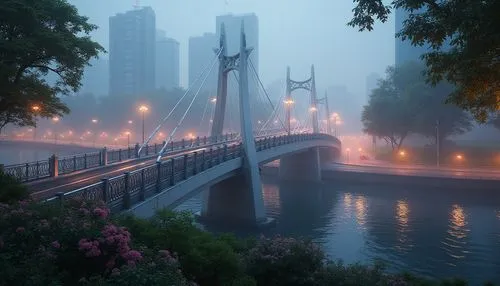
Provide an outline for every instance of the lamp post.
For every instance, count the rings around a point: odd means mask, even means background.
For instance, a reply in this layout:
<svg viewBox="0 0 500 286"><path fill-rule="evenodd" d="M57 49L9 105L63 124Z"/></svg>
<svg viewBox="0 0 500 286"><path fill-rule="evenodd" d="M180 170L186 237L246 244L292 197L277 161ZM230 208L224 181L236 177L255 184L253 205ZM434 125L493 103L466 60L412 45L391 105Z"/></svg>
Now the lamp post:
<svg viewBox="0 0 500 286"><path fill-rule="evenodd" d="M33 136L33 140L36 141L36 137L37 125L36 115L38 115L38 113L41 109L40 106L36 105L34 105L33 107L32 105L32 110L35 115L35 123Z"/></svg>
<svg viewBox="0 0 500 286"><path fill-rule="evenodd" d="M98 128L94 128L93 144L94 149L95 148L97 133L96 129ZM91 122L96 125L99 122L98 119L92 119Z"/></svg>
<svg viewBox="0 0 500 286"><path fill-rule="evenodd" d="M139 110L142 114L142 141L143 145L145 141L145 112L146 112L150 109L147 106L143 105L142 104L139 108Z"/></svg>
<svg viewBox="0 0 500 286"><path fill-rule="evenodd" d="M60 120L60 118L58 117L53 117L52 120L54 123L54 144L57 144L57 132L56 128L57 129L56 125Z"/></svg>
<svg viewBox="0 0 500 286"><path fill-rule="evenodd" d="M131 132L130 131L126 131L125 134L126 136L127 134L127 148L130 147L130 136Z"/></svg>

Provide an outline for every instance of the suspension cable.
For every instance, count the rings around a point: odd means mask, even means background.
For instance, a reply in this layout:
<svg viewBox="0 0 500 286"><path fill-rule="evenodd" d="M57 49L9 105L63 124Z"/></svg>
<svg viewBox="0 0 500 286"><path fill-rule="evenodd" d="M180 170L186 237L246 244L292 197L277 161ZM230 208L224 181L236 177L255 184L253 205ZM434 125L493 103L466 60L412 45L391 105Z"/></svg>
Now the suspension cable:
<svg viewBox="0 0 500 286"><path fill-rule="evenodd" d="M250 57L249 60L250 66L254 74L255 74L257 79L269 102L273 110L275 108L267 93L267 92L264 87L260 79L260 78L257 73L253 63ZM284 124L280 118L278 118L283 128L286 129L285 125Z"/></svg>
<svg viewBox="0 0 500 286"><path fill-rule="evenodd" d="M157 162L160 162L163 154L166 148L172 139L175 134L177 130L183 122L200 92L212 70L215 65L216 61L213 61L209 71L204 78L201 84L196 93L193 97L188 107L181 118L176 126L172 131L169 136L168 140L166 140L164 145L160 151L160 152L157 158ZM220 50L218 54L220 54Z"/></svg>
<svg viewBox="0 0 500 286"><path fill-rule="evenodd" d="M213 66L213 63L216 62L217 58L218 58L222 51L222 49L219 50L219 51L212 60L209 65L207 65L185 92L184 94L177 102L171 110L166 117L164 117L160 123L149 137L146 142L144 142L141 146L138 151L138 154L140 154L141 150L145 147L156 134L164 123L168 120L182 101L190 91L192 88L199 80L210 66L214 67Z"/></svg>
<svg viewBox="0 0 500 286"><path fill-rule="evenodd" d="M200 123L197 129L198 133L202 132L201 131L201 127L204 121L208 108L208 106L211 101L211 97L209 96L208 96L204 109Z"/></svg>

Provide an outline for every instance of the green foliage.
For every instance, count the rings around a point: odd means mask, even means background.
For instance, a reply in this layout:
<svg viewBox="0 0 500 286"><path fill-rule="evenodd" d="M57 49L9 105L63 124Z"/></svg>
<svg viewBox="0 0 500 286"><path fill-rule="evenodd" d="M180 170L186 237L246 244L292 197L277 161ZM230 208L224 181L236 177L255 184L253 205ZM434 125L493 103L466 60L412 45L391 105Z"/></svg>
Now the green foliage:
<svg viewBox="0 0 500 286"><path fill-rule="evenodd" d="M179 257L179 261L186 276L201 285L231 285L237 282L246 281L243 264L240 255L236 252L236 248L240 250L245 249L245 244L238 243L233 239L227 236L219 237L214 236L197 228L193 223L192 215L186 212L175 213L168 210L163 210L158 212L156 216L147 221L131 217L126 217L120 220L120 223L126 226L135 234L135 240L145 245L159 249L172 249Z"/></svg>
<svg viewBox="0 0 500 286"><path fill-rule="evenodd" d="M29 197L29 193L26 187L24 186L14 178L0 170L0 203L13 203L18 201L27 199Z"/></svg>
<svg viewBox="0 0 500 286"><path fill-rule="evenodd" d="M478 120L484 122L491 111L496 111L500 109L500 33L498 29L500 25L500 18L497 13L500 9L500 0L454 0L448 1L426 0L393 0L389 5L385 5L383 0L354 0L357 4L353 10L354 15L348 25L358 27L360 31L373 29L375 20L385 22L392 10L399 9L406 11L410 14L408 19L404 22L402 30L397 32L397 36L403 40L409 40L414 45L427 45L431 48L430 52L423 55L427 66L426 75L429 82L436 84L444 80L453 84L456 88L448 94L448 100L473 113ZM449 45L449 49L445 49L445 45Z"/></svg>
<svg viewBox="0 0 500 286"><path fill-rule="evenodd" d="M98 27L88 23L88 18L80 15L73 5L68 4L66 0L2 0L0 6L0 91L2 95L0 107L0 129L9 123L20 125L35 125L35 116L50 117L57 115L62 115L69 112L68 108L62 103L57 94L66 94L79 89L84 68L92 58L105 51L98 43L91 41L89 34ZM56 83L49 83L45 77L50 74L58 77ZM35 105L39 106L41 110L35 111L31 108Z"/></svg>
<svg viewBox="0 0 500 286"><path fill-rule="evenodd" d="M401 66L388 68L386 78L380 81L378 86L370 95L368 104L364 108L362 114L362 121L365 133L383 138L395 148L399 149L407 135L414 133L433 138L436 137L436 124L438 121L441 141L451 135L464 133L472 128L471 118L467 113L456 106L445 104L445 98L452 88L449 84L442 83L433 87L426 84L422 75L423 67L417 63L411 62Z"/></svg>

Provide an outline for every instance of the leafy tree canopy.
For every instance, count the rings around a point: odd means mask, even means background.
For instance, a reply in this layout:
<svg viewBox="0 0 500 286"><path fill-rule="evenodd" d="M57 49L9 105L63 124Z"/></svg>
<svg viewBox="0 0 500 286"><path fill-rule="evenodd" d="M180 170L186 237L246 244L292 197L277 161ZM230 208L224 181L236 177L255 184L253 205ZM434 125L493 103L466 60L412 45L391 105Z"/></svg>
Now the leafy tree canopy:
<svg viewBox="0 0 500 286"><path fill-rule="evenodd" d="M56 95L61 94L67 94L78 90L84 69L92 57L97 57L99 53L105 51L100 45L90 39L89 33L98 27L87 22L89 18L79 15L76 7L63 0L1 0L0 5L0 129L9 123L20 125L35 125L37 116L44 117L60 116L70 111ZM57 75L56 83L49 83L46 76L50 73Z"/></svg>
<svg viewBox="0 0 500 286"><path fill-rule="evenodd" d="M373 29L376 19L384 23L393 9L401 9L409 12L409 18L404 21L402 30L395 35L403 40L410 40L412 44L418 46L429 45L431 51L423 55L427 68L425 73L429 82L435 84L444 80L453 84L456 88L451 91L446 101L454 103L464 109L472 112L476 119L484 122L491 113L500 110L500 29L500 18L497 13L500 9L500 0L451 0L447 1L431 0L393 0L389 5L385 5L383 0L353 0L358 5L353 9L354 15L348 25L358 27L360 31ZM450 45L450 49L442 49L445 43Z"/></svg>
<svg viewBox="0 0 500 286"><path fill-rule="evenodd" d="M471 119L468 113L455 106L444 104L446 96L452 89L451 85L442 83L434 87L426 84L422 72L424 67L416 63L411 62L396 68L390 66L387 71L386 78L380 81L377 88L371 92L368 104L363 108L362 121L365 133L383 138L395 148L399 148L407 136L412 133L420 134L427 137L436 138L436 124L439 120L440 132L440 138L443 139L454 134L461 134L471 129Z"/></svg>

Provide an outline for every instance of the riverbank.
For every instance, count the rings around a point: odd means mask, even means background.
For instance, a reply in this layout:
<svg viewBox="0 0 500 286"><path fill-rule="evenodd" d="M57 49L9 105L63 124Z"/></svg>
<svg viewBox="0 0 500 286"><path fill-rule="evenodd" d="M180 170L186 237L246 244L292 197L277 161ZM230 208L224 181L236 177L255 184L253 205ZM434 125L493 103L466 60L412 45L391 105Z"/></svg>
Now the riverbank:
<svg viewBox="0 0 500 286"><path fill-rule="evenodd" d="M467 285L461 280L442 282L420 279L408 274L385 274L383 265L345 265L339 262L328 261L320 247L307 240L280 237L240 240L231 235L214 235L203 231L194 226L192 215L186 213L163 210L148 221L131 217L110 217L107 209L102 205L81 201L68 201L63 208L22 202L14 205L0 205L0 285L7 285L106 285L237 285L292 286L357 285Z"/></svg>

